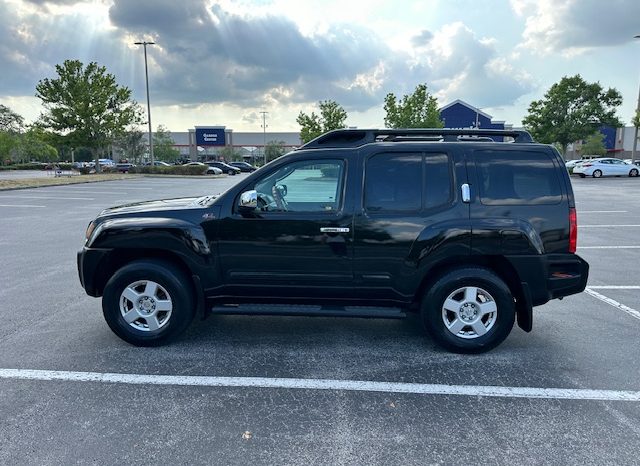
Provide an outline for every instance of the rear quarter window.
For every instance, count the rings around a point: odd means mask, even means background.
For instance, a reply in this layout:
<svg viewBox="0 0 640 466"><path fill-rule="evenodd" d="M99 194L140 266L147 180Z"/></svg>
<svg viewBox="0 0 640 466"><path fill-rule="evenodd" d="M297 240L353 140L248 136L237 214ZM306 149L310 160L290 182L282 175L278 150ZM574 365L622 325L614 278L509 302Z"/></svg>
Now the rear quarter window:
<svg viewBox="0 0 640 466"><path fill-rule="evenodd" d="M556 167L551 157L544 152L532 151L510 151L481 150L473 152L479 180L479 191L482 204L489 205L521 205L544 204L559 204L562 199L562 190Z"/></svg>

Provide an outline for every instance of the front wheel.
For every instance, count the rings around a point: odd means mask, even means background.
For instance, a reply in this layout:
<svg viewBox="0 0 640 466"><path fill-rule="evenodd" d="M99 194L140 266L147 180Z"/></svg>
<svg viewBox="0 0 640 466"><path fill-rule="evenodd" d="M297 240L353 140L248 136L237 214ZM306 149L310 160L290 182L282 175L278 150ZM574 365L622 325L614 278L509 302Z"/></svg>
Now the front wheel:
<svg viewBox="0 0 640 466"><path fill-rule="evenodd" d="M488 351L496 347L509 335L515 320L515 309L514 300L508 287L499 277L489 270L481 267L465 267L448 272L443 276L428 290L423 299L421 309L422 321L427 331L438 344L451 351L459 353L480 353Z"/></svg>
<svg viewBox="0 0 640 466"><path fill-rule="evenodd" d="M188 277L169 262L154 260L139 260L126 265L117 271L108 282L105 288L102 301L103 315L111 330L122 339L137 346L157 346L165 343L176 337L187 328L195 315L194 296Z"/></svg>
<svg viewBox="0 0 640 466"><path fill-rule="evenodd" d="M595 170L592 175L594 179L595 178L599 178L602 177L602 171L600 170Z"/></svg>
<svg viewBox="0 0 640 466"><path fill-rule="evenodd" d="M639 173L638 169L632 169L631 171L630 169L629 176L632 177L636 177L640 174Z"/></svg>

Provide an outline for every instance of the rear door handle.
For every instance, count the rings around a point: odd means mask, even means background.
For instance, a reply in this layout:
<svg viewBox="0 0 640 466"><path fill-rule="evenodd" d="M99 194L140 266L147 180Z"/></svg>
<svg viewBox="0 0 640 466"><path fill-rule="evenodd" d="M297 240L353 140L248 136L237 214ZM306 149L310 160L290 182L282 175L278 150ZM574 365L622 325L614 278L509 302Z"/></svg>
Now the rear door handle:
<svg viewBox="0 0 640 466"><path fill-rule="evenodd" d="M350 232L350 228L348 227L321 227L319 232L326 233L346 233Z"/></svg>

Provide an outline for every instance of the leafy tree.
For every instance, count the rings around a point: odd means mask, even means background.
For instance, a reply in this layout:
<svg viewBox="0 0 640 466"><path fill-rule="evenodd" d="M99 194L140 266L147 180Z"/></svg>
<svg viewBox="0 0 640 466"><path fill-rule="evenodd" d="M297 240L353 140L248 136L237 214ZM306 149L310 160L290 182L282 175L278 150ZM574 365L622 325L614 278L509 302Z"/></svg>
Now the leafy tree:
<svg viewBox="0 0 640 466"><path fill-rule="evenodd" d="M37 126L33 126L21 137L18 149L19 157L24 161L33 161L31 160L46 162L56 161L58 158L58 153L57 149L48 143L49 138L45 131Z"/></svg>
<svg viewBox="0 0 640 466"><path fill-rule="evenodd" d="M131 129L125 132L116 142L117 144L123 152L125 157L131 162L139 163L141 162L146 151L146 143L144 139L144 133L137 129Z"/></svg>
<svg viewBox="0 0 640 466"><path fill-rule="evenodd" d="M606 155L606 148L604 142L604 135L600 131L596 131L588 137L582 145L581 150L582 155Z"/></svg>
<svg viewBox="0 0 640 466"><path fill-rule="evenodd" d="M174 147L175 142L172 137L170 131L162 125L159 125L153 136L154 152L154 159L162 161L173 161L179 158L180 154L179 150Z"/></svg>
<svg viewBox="0 0 640 466"><path fill-rule="evenodd" d="M78 60L65 60L62 65L56 65L57 78L53 79L45 78L36 85L36 97L41 99L46 111L41 120L42 125L63 136L70 147L86 147L90 149L98 167L99 151L121 136L127 126L142 123L142 111L135 101L131 100L131 90L117 84L115 76L107 72L105 67L91 61L86 67Z"/></svg>
<svg viewBox="0 0 640 466"><path fill-rule="evenodd" d="M4 131L0 131L0 164L4 164L9 162L18 142L18 138L16 136Z"/></svg>
<svg viewBox="0 0 640 466"><path fill-rule="evenodd" d="M633 118L632 119L632 123L634 127L639 128L640 126L640 109L637 109Z"/></svg>
<svg viewBox="0 0 640 466"><path fill-rule="evenodd" d="M224 160L225 162L234 161L240 159L240 152L232 146L225 146L217 152L217 156Z"/></svg>
<svg viewBox="0 0 640 466"><path fill-rule="evenodd" d="M427 84L419 84L411 95L404 95L400 101L393 93L387 94L384 100L385 103L384 108L386 114L384 122L388 128L441 128L445 125L440 118L438 107L437 99L427 92Z"/></svg>
<svg viewBox="0 0 640 466"><path fill-rule="evenodd" d="M22 131L24 126L24 120L22 116L14 112L8 107L4 105L0 104L0 132L3 132L13 134L18 133Z"/></svg>
<svg viewBox="0 0 640 466"><path fill-rule="evenodd" d="M285 149L285 141L269 141L266 146L265 151L266 158L267 162L269 162L285 154L286 150Z"/></svg>
<svg viewBox="0 0 640 466"><path fill-rule="evenodd" d="M331 130L346 128L346 122L347 114L343 107L333 100L319 101L320 116L313 112L309 116L301 111L296 120L301 127L301 141L305 143Z"/></svg>
<svg viewBox="0 0 640 466"><path fill-rule="evenodd" d="M614 88L605 89L598 83L588 83L579 74L571 77L564 77L546 92L543 99L532 102L529 107L527 116L523 119L523 124L538 142L550 144L556 142L561 145L563 155L569 143L587 138L594 130L603 125L618 127L622 124L616 115L616 109L622 102L621 94Z"/></svg>

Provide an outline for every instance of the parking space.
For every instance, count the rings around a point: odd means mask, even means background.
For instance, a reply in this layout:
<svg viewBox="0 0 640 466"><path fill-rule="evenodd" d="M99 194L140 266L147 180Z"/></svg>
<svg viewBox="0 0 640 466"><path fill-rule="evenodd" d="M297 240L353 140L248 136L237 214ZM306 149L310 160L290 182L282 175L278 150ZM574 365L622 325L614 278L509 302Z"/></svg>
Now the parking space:
<svg viewBox="0 0 640 466"><path fill-rule="evenodd" d="M640 441L640 322L631 311L640 311L640 225L637 213L640 185L637 179L573 179L579 218L579 252L591 265L590 291L536 308L532 334L515 328L506 342L490 353L474 356L454 355L441 350L423 333L416 319L400 320L219 316L196 322L175 344L158 348L135 348L119 340L104 323L99 300L87 297L78 282L74 252L81 246L88 221L104 208L120 203L162 198L214 194L245 178L240 176L215 179L151 178L5 192L0 192L0 284L0 464L17 464L27 451L30 463L96 462L102 464L142 463L239 464L446 464L491 463L542 464L637 464Z"/></svg>

